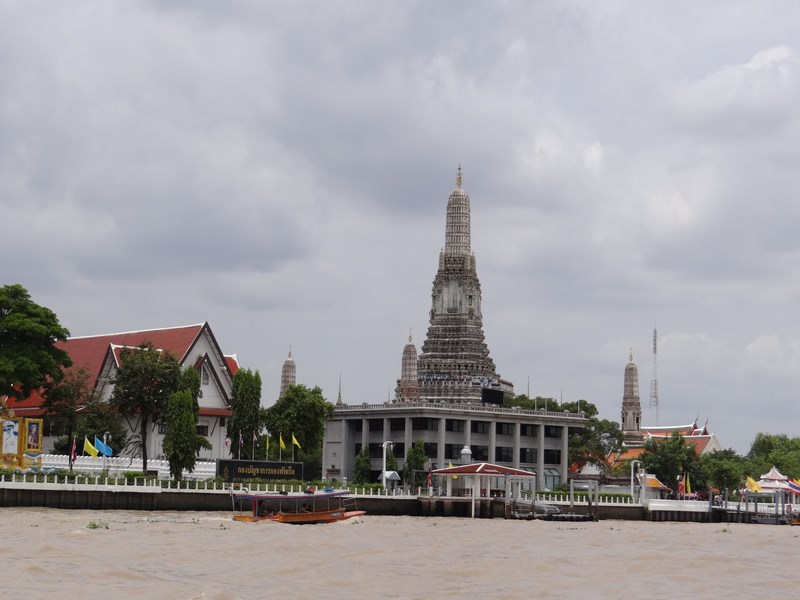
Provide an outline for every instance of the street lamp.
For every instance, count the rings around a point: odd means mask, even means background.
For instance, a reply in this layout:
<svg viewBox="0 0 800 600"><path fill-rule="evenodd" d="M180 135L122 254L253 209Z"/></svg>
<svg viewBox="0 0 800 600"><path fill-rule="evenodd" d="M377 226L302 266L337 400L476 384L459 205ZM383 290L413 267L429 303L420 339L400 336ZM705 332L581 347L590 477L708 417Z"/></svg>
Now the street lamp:
<svg viewBox="0 0 800 600"><path fill-rule="evenodd" d="M634 471L635 465L641 464L639 460L631 460L631 470L630 481L631 495L633 500L635 501L634 488ZM642 481L640 485L644 485L646 482Z"/></svg>
<svg viewBox="0 0 800 600"><path fill-rule="evenodd" d="M387 446L391 448L394 444L390 441L384 441L382 444L382 484L385 490L386 488L386 460Z"/></svg>

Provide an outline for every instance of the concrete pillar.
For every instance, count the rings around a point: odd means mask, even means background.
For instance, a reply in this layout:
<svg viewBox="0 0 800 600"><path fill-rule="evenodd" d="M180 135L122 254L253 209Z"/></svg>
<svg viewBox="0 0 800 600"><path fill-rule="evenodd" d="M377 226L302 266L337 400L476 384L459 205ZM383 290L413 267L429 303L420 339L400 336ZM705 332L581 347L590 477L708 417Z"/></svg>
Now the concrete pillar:
<svg viewBox="0 0 800 600"><path fill-rule="evenodd" d="M464 426L464 445L471 446L471 418L466 418Z"/></svg>
<svg viewBox="0 0 800 600"><path fill-rule="evenodd" d="M342 417L341 426L341 444L339 453L342 455L331 461L338 466L340 470L340 478L347 477L348 481L352 479L353 473L348 471L354 463L354 459L350 445L349 421ZM325 466L323 465L323 473Z"/></svg>
<svg viewBox="0 0 800 600"><path fill-rule="evenodd" d="M521 439L521 423L515 423L513 441L513 468L520 468L520 461Z"/></svg>
<svg viewBox="0 0 800 600"><path fill-rule="evenodd" d="M404 439L405 453L406 457L413 444L412 429L412 417L405 417Z"/></svg>
<svg viewBox="0 0 800 600"><path fill-rule="evenodd" d="M493 420L489 420L489 430L488 457L487 461L491 463L496 463L496 436L497 422Z"/></svg>
<svg viewBox="0 0 800 600"><path fill-rule="evenodd" d="M362 418L362 440L361 438L362 450L364 447L368 447L369 443L369 420L366 418Z"/></svg>
<svg viewBox="0 0 800 600"><path fill-rule="evenodd" d="M537 465L536 469L537 479L537 488L541 490L545 488L544 465L544 443L545 437L544 433L545 427L543 423L542 423L537 426Z"/></svg>
<svg viewBox="0 0 800 600"><path fill-rule="evenodd" d="M438 443L437 460L437 468L443 468L447 465L445 457L446 422L446 418L443 417L439 419Z"/></svg>

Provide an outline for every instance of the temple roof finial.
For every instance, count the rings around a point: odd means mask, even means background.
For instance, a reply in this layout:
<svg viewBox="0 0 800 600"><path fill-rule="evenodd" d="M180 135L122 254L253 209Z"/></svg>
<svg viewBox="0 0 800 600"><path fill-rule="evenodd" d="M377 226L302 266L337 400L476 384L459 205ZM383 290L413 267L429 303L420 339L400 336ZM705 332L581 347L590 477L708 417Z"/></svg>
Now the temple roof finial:
<svg viewBox="0 0 800 600"><path fill-rule="evenodd" d="M459 164L457 174L456 182L457 188L461 189L462 183L462 175L461 171L462 171L460 163Z"/></svg>
<svg viewBox="0 0 800 600"><path fill-rule="evenodd" d="M629 361L629 362L633 362L632 349L633 348L630 348Z"/></svg>
<svg viewBox="0 0 800 600"><path fill-rule="evenodd" d="M409 328L409 332L408 341L410 343L412 343L412 330L413 329Z"/></svg>

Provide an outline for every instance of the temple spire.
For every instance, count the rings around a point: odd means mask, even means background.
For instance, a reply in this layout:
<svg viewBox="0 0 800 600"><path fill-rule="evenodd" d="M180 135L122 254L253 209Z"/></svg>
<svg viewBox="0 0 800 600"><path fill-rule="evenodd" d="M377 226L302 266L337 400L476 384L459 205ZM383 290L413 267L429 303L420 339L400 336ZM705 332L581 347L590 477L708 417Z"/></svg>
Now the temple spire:
<svg viewBox="0 0 800 600"><path fill-rule="evenodd" d="M457 173L456 181L456 185L458 189L461 189L462 185L462 171L460 163L459 162Z"/></svg>

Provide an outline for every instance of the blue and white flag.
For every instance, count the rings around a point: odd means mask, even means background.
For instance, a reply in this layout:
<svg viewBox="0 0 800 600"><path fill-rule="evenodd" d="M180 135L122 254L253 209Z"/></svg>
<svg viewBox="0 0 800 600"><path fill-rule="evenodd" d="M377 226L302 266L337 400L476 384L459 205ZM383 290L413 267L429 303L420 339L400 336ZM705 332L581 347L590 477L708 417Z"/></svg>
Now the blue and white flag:
<svg viewBox="0 0 800 600"><path fill-rule="evenodd" d="M113 452L111 447L107 445L96 437L95 438L94 447L102 454L105 456L112 456Z"/></svg>

